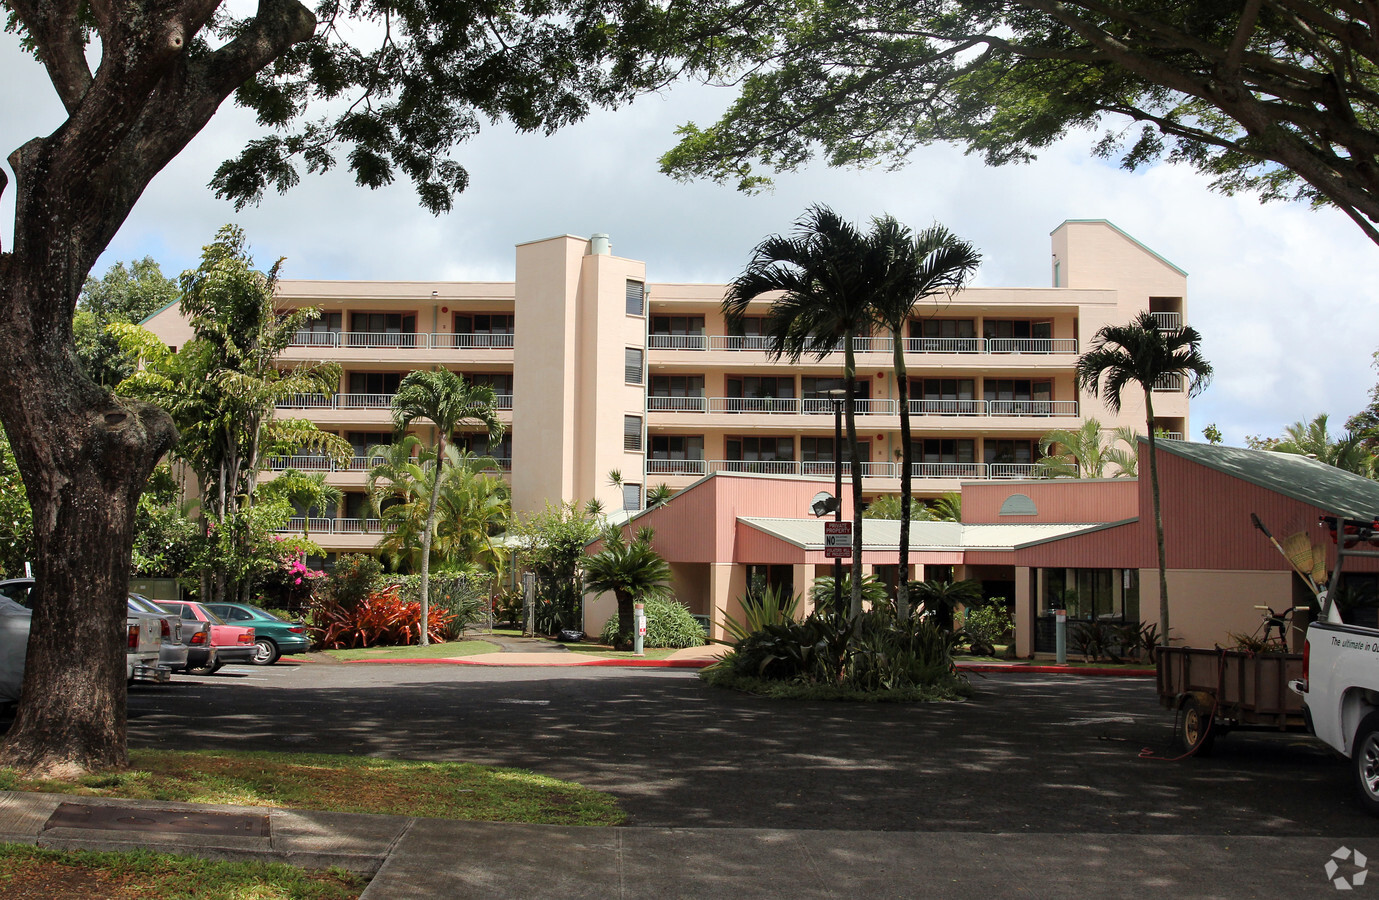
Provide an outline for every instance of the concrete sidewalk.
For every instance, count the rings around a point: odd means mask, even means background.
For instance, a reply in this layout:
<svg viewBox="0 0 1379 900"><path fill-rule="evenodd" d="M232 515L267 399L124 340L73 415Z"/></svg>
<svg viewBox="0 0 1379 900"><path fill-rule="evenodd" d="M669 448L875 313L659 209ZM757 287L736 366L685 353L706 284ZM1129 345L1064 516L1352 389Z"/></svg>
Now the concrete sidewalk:
<svg viewBox="0 0 1379 900"><path fill-rule="evenodd" d="M449 900L453 898L521 898L525 900L573 900L577 898L857 898L1122 897L1164 892L1175 898L1289 896L1332 889L1322 870L1342 838L1115 834L1014 834L753 829L559 827L87 798L31 793L0 793L0 839L52 848L123 850L141 848L224 859L256 859L316 868L339 866L372 878L361 900Z"/></svg>

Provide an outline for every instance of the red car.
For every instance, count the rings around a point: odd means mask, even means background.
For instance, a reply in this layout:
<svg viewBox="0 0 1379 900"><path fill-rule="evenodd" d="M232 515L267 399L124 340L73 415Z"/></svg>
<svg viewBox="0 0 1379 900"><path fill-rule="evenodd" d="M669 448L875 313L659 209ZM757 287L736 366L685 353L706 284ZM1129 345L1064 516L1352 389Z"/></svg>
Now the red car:
<svg viewBox="0 0 1379 900"><path fill-rule="evenodd" d="M204 664L193 666L189 660L188 674L210 675L228 663L252 663L255 651L254 628L227 624L200 603L176 601L157 601L158 606L188 621L210 624L210 651Z"/></svg>

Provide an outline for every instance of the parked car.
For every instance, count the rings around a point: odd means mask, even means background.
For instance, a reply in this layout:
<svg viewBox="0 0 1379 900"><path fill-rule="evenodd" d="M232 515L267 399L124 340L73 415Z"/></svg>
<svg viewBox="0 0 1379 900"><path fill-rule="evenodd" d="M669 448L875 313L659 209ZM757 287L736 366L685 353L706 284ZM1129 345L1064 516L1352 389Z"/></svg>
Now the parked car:
<svg viewBox="0 0 1379 900"><path fill-rule="evenodd" d="M7 597L0 596L0 705L10 704L18 700L23 677L32 612Z"/></svg>
<svg viewBox="0 0 1379 900"><path fill-rule="evenodd" d="M209 609L228 623L253 627L255 635L255 652L252 662L257 665L272 665L282 656L307 652L312 644L304 624L287 621L260 608L245 604L231 603L206 604Z"/></svg>
<svg viewBox="0 0 1379 900"><path fill-rule="evenodd" d="M184 622L191 621L209 624L211 654L207 662L200 666L188 665L189 674L206 675L212 674L228 663L241 662L251 662L255 653L254 628L228 624L200 603L187 601L155 601L160 608L180 616Z"/></svg>
<svg viewBox="0 0 1379 900"><path fill-rule="evenodd" d="M161 609L152 601L138 594L129 594L128 605L131 612L155 615L163 622L163 639L158 663L159 667L174 673L187 670L190 649L183 639L183 622L180 617Z"/></svg>
<svg viewBox="0 0 1379 900"><path fill-rule="evenodd" d="M127 681L131 683L137 678L159 681L169 680L171 670L160 668L159 659L165 626L157 614L128 607L125 629ZM36 582L31 576L0 581L0 596L16 603L27 610L32 611L33 593Z"/></svg>

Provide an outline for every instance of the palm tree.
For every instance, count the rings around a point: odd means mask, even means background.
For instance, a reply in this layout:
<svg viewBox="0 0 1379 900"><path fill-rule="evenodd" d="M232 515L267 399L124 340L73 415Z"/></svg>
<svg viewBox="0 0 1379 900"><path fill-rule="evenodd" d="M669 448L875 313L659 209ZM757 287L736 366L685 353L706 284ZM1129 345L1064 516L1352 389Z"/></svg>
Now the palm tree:
<svg viewBox="0 0 1379 900"><path fill-rule="evenodd" d="M947 297L961 289L980 263L981 256L970 243L961 240L937 223L915 235L890 215L873 219L873 229L866 239L880 251L888 271L881 289L870 298L876 321L891 332L894 373L900 412L902 462L900 496L911 497L913 473L908 381L905 359L905 331L919 303L935 297ZM903 621L909 618L908 588L910 513L908 504L901 504L898 564L901 573L897 593L897 617Z"/></svg>
<svg viewBox="0 0 1379 900"><path fill-rule="evenodd" d="M1270 450L1309 456L1345 471L1371 478L1375 477L1376 459L1364 446L1362 435L1344 432L1333 438L1328 429L1328 414L1322 412L1310 422L1297 421L1286 428L1284 438L1269 445Z"/></svg>
<svg viewBox="0 0 1379 900"><path fill-rule="evenodd" d="M597 554L586 557L583 564L585 589L599 593L612 592L616 596L618 611L618 636L616 649L626 649L630 642L633 626L633 603L639 599L669 598L674 595L670 587L671 573L669 564L652 548L649 534L639 534L630 542L624 538L620 529L614 527L608 529L603 538L603 549Z"/></svg>
<svg viewBox="0 0 1379 900"><path fill-rule="evenodd" d="M326 473L322 472L309 474L288 467L273 479L259 488L260 494L270 497L280 497L302 511L303 517L303 536L309 540L310 511L315 508L325 517L332 517L344 495L339 487L325 483Z"/></svg>
<svg viewBox="0 0 1379 900"><path fill-rule="evenodd" d="M1105 440L1099 420L1090 417L1077 430L1057 429L1047 432L1040 440L1038 446L1043 457L1038 460L1043 476L1053 478L1106 478L1108 467L1115 466L1120 476L1134 476L1135 470L1133 450L1138 440L1133 430L1125 427L1116 428L1109 440ZM1117 447L1116 442L1124 442L1130 447L1129 451ZM1055 446L1060 452L1053 453Z"/></svg>
<svg viewBox="0 0 1379 900"><path fill-rule="evenodd" d="M945 493L929 502L926 517L933 521L956 522L962 522L962 500L960 492L953 491Z"/></svg>
<svg viewBox="0 0 1379 900"><path fill-rule="evenodd" d="M1156 454L1156 424L1152 396L1155 386L1174 378L1186 378L1189 396L1197 395L1208 384L1212 375L1212 367L1199 350L1201 335L1187 325L1175 330L1160 330L1153 315L1146 310L1127 325L1106 325L1097 332L1093 346L1079 358L1076 368L1076 379L1079 389L1101 397L1112 412L1119 413L1123 390L1132 383L1138 384L1143 392L1146 411L1151 487L1158 559L1160 598L1160 636L1165 647L1169 638L1169 614L1164 535Z"/></svg>
<svg viewBox="0 0 1379 900"><path fill-rule="evenodd" d="M441 366L432 371L413 371L403 378L392 401L392 415L395 431L400 434L415 422L424 421L433 424L435 436L433 458L437 467L443 467L447 458L445 452L446 442L462 422L478 423L487 429L490 445L501 439L504 429L496 414L496 400L492 388L484 385L466 384L462 377ZM423 646L428 643L429 581L430 549L442 476L434 477L422 536L420 604L421 608L420 641Z"/></svg>
<svg viewBox="0 0 1379 900"><path fill-rule="evenodd" d="M881 253L859 230L825 206L814 206L797 222L795 236L770 236L757 246L746 269L729 286L722 307L729 329L739 328L753 300L769 292L781 292L769 309L766 327L770 355L776 360L786 356L794 363L807 353L821 360L841 344L844 354L844 408L853 493L853 573L850 611L853 618L861 614L862 471L855 419L856 372L854 338L870 329L872 322L871 299L878 294L887 271Z"/></svg>

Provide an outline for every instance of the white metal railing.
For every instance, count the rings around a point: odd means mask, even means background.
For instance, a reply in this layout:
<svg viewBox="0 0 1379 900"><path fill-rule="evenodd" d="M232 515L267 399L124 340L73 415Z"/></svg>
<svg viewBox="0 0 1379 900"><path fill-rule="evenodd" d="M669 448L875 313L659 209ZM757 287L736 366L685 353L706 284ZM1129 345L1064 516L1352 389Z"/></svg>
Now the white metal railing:
<svg viewBox="0 0 1379 900"><path fill-rule="evenodd" d="M705 334L653 334L648 335L648 348L654 350L706 350L708 343Z"/></svg>
<svg viewBox="0 0 1379 900"><path fill-rule="evenodd" d="M1167 431L1159 433L1159 436L1175 440L1185 440L1183 433Z"/></svg>
<svg viewBox="0 0 1379 900"><path fill-rule="evenodd" d="M329 396L318 394L292 394L276 402L276 408L293 409L333 408L336 404L334 395Z"/></svg>
<svg viewBox="0 0 1379 900"><path fill-rule="evenodd" d="M985 415L985 401L969 399L911 399L909 403L910 414L916 416L934 415L951 416L961 415L968 416Z"/></svg>
<svg viewBox="0 0 1379 900"><path fill-rule="evenodd" d="M973 480L1022 479L1045 478L1043 468L1037 464L1009 463L919 462L912 464L912 477L919 479ZM742 472L760 474L796 474L831 477L834 473L834 462L818 460L800 462L784 460L762 461L725 460L693 461L678 461L663 460L648 462L676 463L693 462L706 466L705 472ZM862 467L863 478L899 478L903 467L901 463L879 462L863 462ZM843 477L851 477L851 465L845 461L842 465ZM648 467L648 474L677 474L670 471L659 471Z"/></svg>
<svg viewBox="0 0 1379 900"><path fill-rule="evenodd" d="M376 466L387 462L386 457L369 457L360 455L352 457L345 465L336 467L336 471L368 471L372 469Z"/></svg>
<svg viewBox="0 0 1379 900"><path fill-rule="evenodd" d="M393 532L396 528L395 523L385 523L378 519L362 519L342 517L338 518L315 518L293 517L283 526L278 529L279 532L288 533L302 532L304 524L309 523L311 533L349 534L380 534Z"/></svg>
<svg viewBox="0 0 1379 900"><path fill-rule="evenodd" d="M709 411L713 413L789 414L800 412L800 401L796 398L779 398L775 397L757 398L753 397L743 398L729 398L718 397L709 399Z"/></svg>
<svg viewBox="0 0 1379 900"><path fill-rule="evenodd" d="M1158 329L1166 331L1175 331L1181 329L1183 325L1183 321L1182 314L1178 312L1151 312L1151 316L1155 319Z"/></svg>
<svg viewBox="0 0 1379 900"><path fill-rule="evenodd" d="M883 399L857 398L854 402L855 415L897 415L897 401ZM807 414L832 414L834 410L832 398L804 398L802 407L802 411Z"/></svg>
<svg viewBox="0 0 1379 900"><path fill-rule="evenodd" d="M708 461L701 459L653 459L646 460L646 470L648 475L691 475L700 476L708 473Z"/></svg>
<svg viewBox="0 0 1379 900"><path fill-rule="evenodd" d="M344 409L388 409L391 405L394 394L342 393L336 395L336 407Z"/></svg>
<svg viewBox="0 0 1379 900"><path fill-rule="evenodd" d="M1076 416L1078 412L1078 401L1026 400L986 400L985 403L987 416L1014 417L1032 416L1037 417L1062 416Z"/></svg>
<svg viewBox="0 0 1379 900"><path fill-rule="evenodd" d="M653 395L647 398L647 412L689 412L702 413L708 410L708 399L703 397L659 396Z"/></svg>
<svg viewBox="0 0 1379 900"><path fill-rule="evenodd" d="M342 346L353 349L424 349L429 346L428 335L423 333L357 332L341 332Z"/></svg>
<svg viewBox="0 0 1379 900"><path fill-rule="evenodd" d="M906 353L915 354L946 353L950 354L1047 355L1079 353L1076 338L979 338L975 337L945 338L910 337L904 339ZM679 349L769 352L774 348L773 339L767 336L695 335L650 335L649 349ZM890 337L854 337L854 353L892 353L893 342ZM840 341L829 353L839 352L842 348Z"/></svg>
<svg viewBox="0 0 1379 900"><path fill-rule="evenodd" d="M328 456L309 454L286 456L277 456L269 458L267 467L269 471L282 471L290 468L300 471L331 471L333 466L332 458Z"/></svg>
<svg viewBox="0 0 1379 900"><path fill-rule="evenodd" d="M1184 386L1184 379L1181 374L1174 372L1170 372L1164 374L1157 379L1153 386L1153 391L1158 392L1175 392L1183 390Z"/></svg>
<svg viewBox="0 0 1379 900"><path fill-rule="evenodd" d="M514 348L514 335L510 333L465 333L434 333L429 335L430 345L433 349L473 350L510 349Z"/></svg>
<svg viewBox="0 0 1379 900"><path fill-rule="evenodd" d="M495 393L494 398L494 409L502 411L511 411L513 408L513 395L509 393Z"/></svg>
<svg viewBox="0 0 1379 900"><path fill-rule="evenodd" d="M298 347L366 349L513 349L515 336L510 333L399 333L322 331L302 330L295 334L289 346Z"/></svg>
<svg viewBox="0 0 1379 900"><path fill-rule="evenodd" d="M984 340L974 337L934 338L923 337L911 337L906 340L906 353L944 353L973 354L981 352L984 348Z"/></svg>
<svg viewBox="0 0 1379 900"><path fill-rule="evenodd" d="M1077 339L1027 338L988 338L986 342L986 352L992 354L1068 354L1077 352Z"/></svg>

